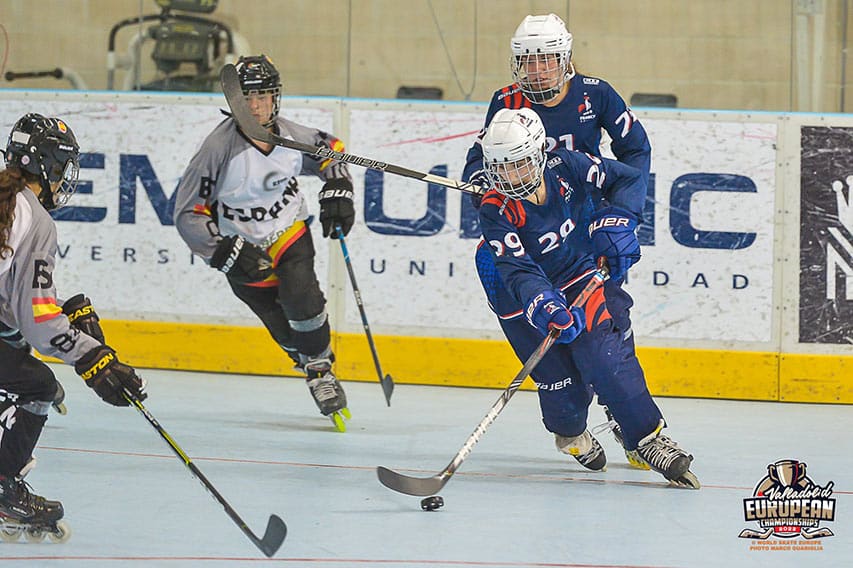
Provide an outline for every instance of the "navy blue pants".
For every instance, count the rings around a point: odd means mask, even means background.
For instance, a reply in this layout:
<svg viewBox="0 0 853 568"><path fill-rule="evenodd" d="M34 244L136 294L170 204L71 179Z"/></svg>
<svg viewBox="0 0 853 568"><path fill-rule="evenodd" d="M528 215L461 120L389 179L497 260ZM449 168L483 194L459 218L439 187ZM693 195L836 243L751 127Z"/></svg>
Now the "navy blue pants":
<svg viewBox="0 0 853 568"><path fill-rule="evenodd" d="M600 288L584 305L588 328L569 344L555 344L531 373L537 386L543 422L547 430L563 436L577 436L587 428L588 408L595 393L601 404L607 405L622 430L626 449L634 449L640 440L656 428L662 415L647 389L644 374L635 353L633 337L625 338L625 330L629 329L629 309L633 303L631 296L616 283ZM525 362L545 337L520 316L509 319L500 319L500 325L519 359ZM483 283L491 304L498 313L509 314L521 309L511 297L498 279ZM571 302L587 283L585 279L565 291L567 301ZM495 279L486 269L480 277Z"/></svg>

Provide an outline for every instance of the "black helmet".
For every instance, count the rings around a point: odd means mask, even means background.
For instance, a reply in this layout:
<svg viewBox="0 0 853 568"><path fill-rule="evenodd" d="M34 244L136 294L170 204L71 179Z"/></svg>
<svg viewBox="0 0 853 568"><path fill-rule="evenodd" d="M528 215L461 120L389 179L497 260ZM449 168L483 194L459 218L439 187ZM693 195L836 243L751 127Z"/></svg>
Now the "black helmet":
<svg viewBox="0 0 853 568"><path fill-rule="evenodd" d="M236 68L244 96L269 93L273 95L273 109L269 119L265 126L270 127L279 113L281 89L282 86L279 73L268 56L262 54L257 56L241 56L236 64Z"/></svg>
<svg viewBox="0 0 853 568"><path fill-rule="evenodd" d="M50 118L34 113L28 113L18 120L10 133L5 154L6 165L21 169L38 177L42 191L38 199L48 211L65 205L75 190L79 174L79 147L72 131L65 122L57 118ZM51 184L61 182L55 193L51 188Z"/></svg>

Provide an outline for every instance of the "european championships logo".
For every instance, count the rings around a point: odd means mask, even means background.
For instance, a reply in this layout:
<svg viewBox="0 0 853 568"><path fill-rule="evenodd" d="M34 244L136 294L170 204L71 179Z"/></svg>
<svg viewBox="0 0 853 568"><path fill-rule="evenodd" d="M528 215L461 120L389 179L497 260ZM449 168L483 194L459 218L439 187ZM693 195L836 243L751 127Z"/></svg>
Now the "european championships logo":
<svg viewBox="0 0 853 568"><path fill-rule="evenodd" d="M832 497L834 482L830 481L824 486L819 485L806 475L806 463L787 458L768 465L768 474L757 484L752 497L744 499L744 520L757 522L760 530L747 528L742 530L738 537L763 541L772 536L783 539L794 539L801 537L808 541L834 536L833 531L826 527L820 527L821 522L833 522L835 517L836 500ZM772 541L765 544L753 544L750 548L769 550L822 550L821 542L808 543L801 541L788 542Z"/></svg>

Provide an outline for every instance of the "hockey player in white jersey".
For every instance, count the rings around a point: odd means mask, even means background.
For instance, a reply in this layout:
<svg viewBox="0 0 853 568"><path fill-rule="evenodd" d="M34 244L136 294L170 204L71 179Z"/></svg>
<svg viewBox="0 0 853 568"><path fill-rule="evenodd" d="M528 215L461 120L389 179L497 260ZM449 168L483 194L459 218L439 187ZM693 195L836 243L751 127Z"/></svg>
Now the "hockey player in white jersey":
<svg viewBox="0 0 853 568"><path fill-rule="evenodd" d="M119 362L114 350L103 343L103 335L90 301L80 293L64 302L57 301L53 275L57 245L56 227L48 212L65 204L77 185L79 147L71 130L62 120L28 113L14 124L5 152L6 169L0 172L0 328L4 333L0 346L0 538L16 541L25 531L29 540L41 541L47 533L54 541L65 541L69 535L61 503L32 493L23 478L36 462L32 455L59 386L50 368L30 354L30 345L42 353L73 365L89 387L108 403L117 406L128 406L126 395L145 400L144 383L132 368Z"/></svg>
<svg viewBox="0 0 853 568"><path fill-rule="evenodd" d="M195 255L204 259L210 266L224 272L235 295L257 315L280 346L306 374L308 387L322 415L329 416L339 431L345 431L344 418L350 418L345 393L331 369L334 361L324 297L314 270L315 249L308 224L308 205L298 187L297 176L314 174L326 182L319 194L321 223L324 237L336 238L338 226L345 236L354 223L353 187L346 164L306 155L297 151L247 138L232 118L227 118L210 133L188 166L177 189L176 227ZM235 67L253 117L274 133L300 142L344 151L342 141L324 132L298 124L279 116L281 87L280 74L266 55L241 57Z"/></svg>

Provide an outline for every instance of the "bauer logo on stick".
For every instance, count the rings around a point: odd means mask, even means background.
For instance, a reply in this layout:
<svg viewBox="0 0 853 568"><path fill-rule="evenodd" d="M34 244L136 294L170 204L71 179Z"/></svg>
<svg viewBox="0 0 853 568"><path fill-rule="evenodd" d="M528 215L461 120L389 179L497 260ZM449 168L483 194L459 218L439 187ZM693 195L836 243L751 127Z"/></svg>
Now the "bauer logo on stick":
<svg viewBox="0 0 853 568"><path fill-rule="evenodd" d="M834 482L830 481L824 486L818 485L808 476L806 463L792 459L784 459L768 465L767 474L757 484L752 497L744 499L744 517L746 521L756 522L760 530L743 529L738 537L763 541L772 537L794 540L790 543L776 540L763 545L755 545L758 549L775 550L822 550L822 546L815 543L810 544L796 539L800 537L808 541L835 535L828 527L820 527L821 522L831 522L835 520L836 500L832 497Z"/></svg>

